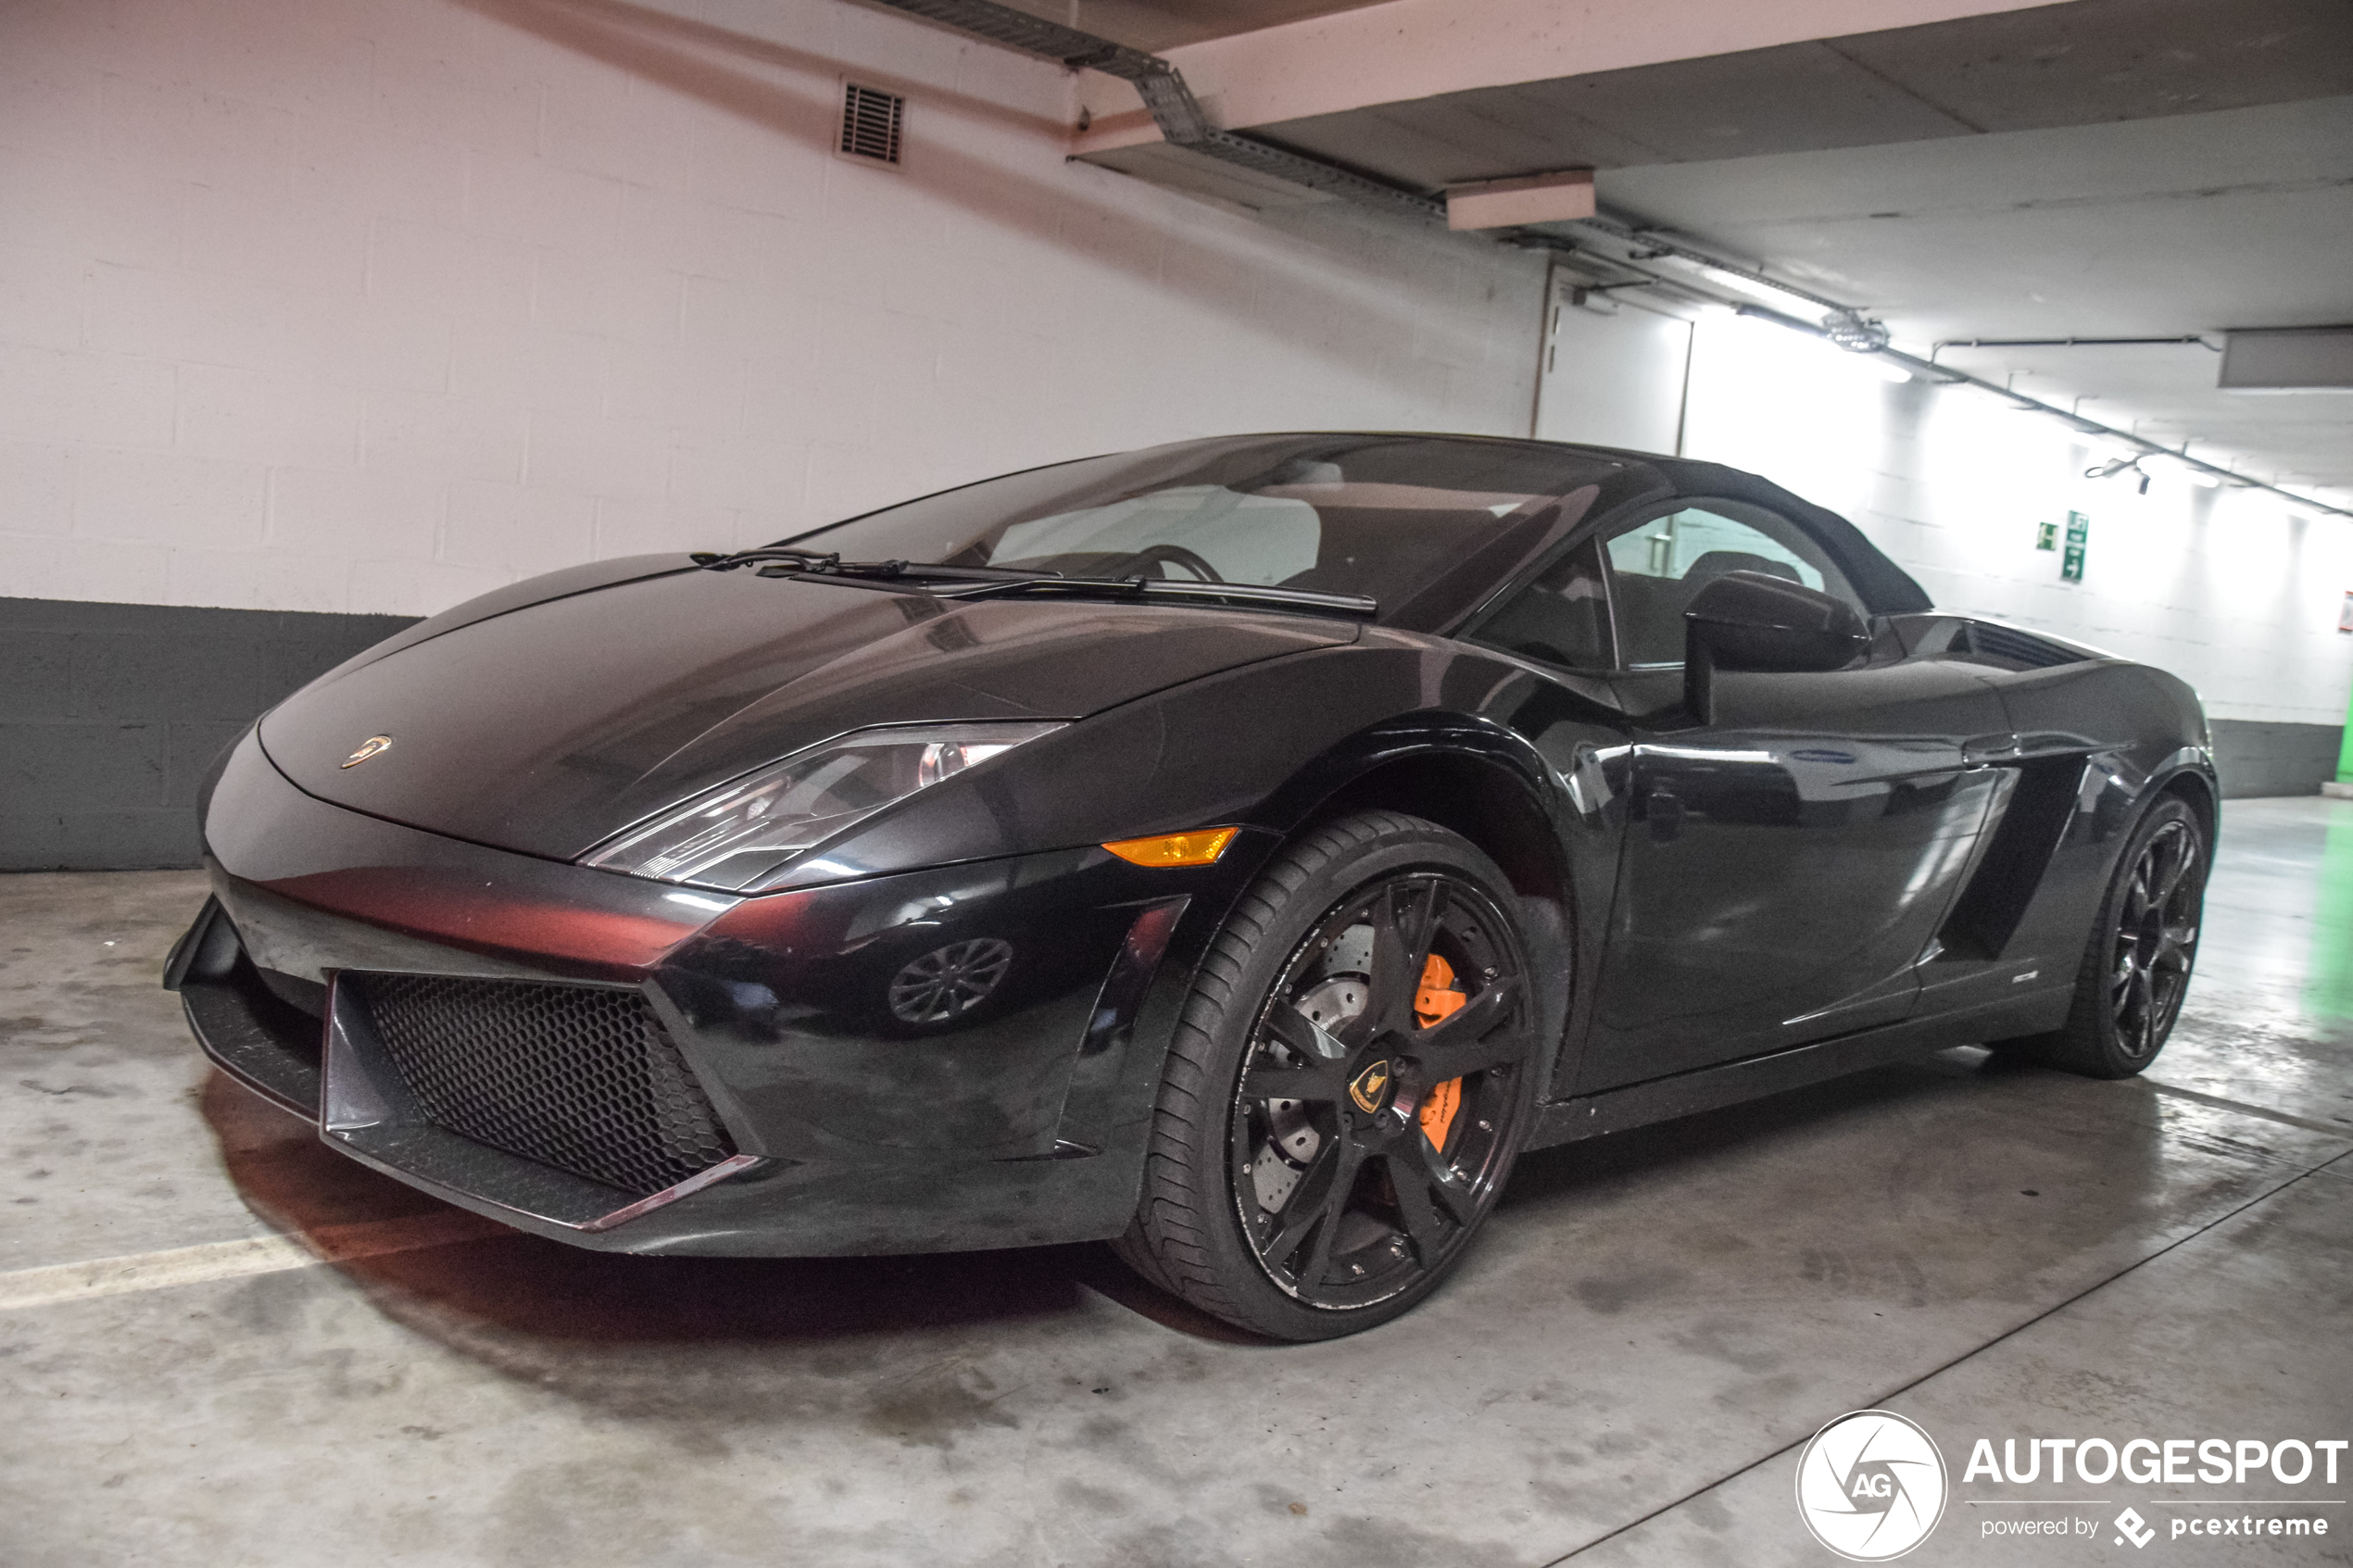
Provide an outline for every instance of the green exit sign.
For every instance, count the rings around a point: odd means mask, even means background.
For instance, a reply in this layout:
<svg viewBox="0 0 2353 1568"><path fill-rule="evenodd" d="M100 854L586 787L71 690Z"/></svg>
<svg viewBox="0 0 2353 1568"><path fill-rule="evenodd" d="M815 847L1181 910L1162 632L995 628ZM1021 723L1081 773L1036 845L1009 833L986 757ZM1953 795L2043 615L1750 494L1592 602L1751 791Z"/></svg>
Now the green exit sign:
<svg viewBox="0 0 2353 1568"><path fill-rule="evenodd" d="M2069 511L2066 532L2066 543L2061 564L2061 577L2066 582L2081 582L2083 577L2089 524L2088 515L2076 511Z"/></svg>
<svg viewBox="0 0 2353 1568"><path fill-rule="evenodd" d="M2057 549L2058 529L2057 524L2048 521L2044 521L2037 524L2037 534L2036 548L2044 552Z"/></svg>

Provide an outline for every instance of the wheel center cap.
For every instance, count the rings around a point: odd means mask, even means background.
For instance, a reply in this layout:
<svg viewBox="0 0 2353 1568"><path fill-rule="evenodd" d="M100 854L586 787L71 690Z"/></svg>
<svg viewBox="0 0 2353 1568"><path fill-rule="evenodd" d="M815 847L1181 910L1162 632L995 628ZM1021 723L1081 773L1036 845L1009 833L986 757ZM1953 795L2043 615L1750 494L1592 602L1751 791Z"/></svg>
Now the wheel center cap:
<svg viewBox="0 0 2353 1568"><path fill-rule="evenodd" d="M1348 1090L1351 1098L1360 1110L1369 1116L1378 1115L1384 1104L1392 1082L1391 1065L1386 1058L1367 1066L1350 1083Z"/></svg>

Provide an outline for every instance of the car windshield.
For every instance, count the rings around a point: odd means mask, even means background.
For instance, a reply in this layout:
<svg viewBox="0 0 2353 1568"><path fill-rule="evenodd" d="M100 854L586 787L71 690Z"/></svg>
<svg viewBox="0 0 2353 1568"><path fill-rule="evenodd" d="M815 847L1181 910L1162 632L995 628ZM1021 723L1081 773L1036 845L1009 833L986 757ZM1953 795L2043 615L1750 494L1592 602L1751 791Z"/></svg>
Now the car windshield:
<svg viewBox="0 0 2353 1568"><path fill-rule="evenodd" d="M790 540L792 546L856 558L1037 570L1077 577L1218 582L1373 596L1390 621L1447 578L1471 572L1491 581L1576 523L1616 463L1593 455L1532 444L1415 436L1290 436L1196 442L1083 460L993 479L886 509Z"/></svg>

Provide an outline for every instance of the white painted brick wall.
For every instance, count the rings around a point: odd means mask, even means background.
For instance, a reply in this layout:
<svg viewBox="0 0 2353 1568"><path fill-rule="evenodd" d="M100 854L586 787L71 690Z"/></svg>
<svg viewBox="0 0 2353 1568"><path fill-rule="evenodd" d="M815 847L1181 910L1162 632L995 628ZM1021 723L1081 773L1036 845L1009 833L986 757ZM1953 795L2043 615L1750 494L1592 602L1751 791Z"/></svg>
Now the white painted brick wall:
<svg viewBox="0 0 2353 1568"><path fill-rule="evenodd" d="M1365 426L1522 433L1530 404L1541 262L1335 207L1257 221L1062 158L1070 82L1060 70L837 0L673 0L670 9L416 0L11 0L0 8L0 596L423 614L516 576L602 556L755 543L898 498L1041 461L1219 431ZM844 75L910 93L905 170L860 167L830 154Z"/></svg>
<svg viewBox="0 0 2353 1568"><path fill-rule="evenodd" d="M2051 418L2017 412L1975 389L1889 384L1865 361L1780 328L1720 317L1702 320L1693 352L1685 437L1689 455L1761 472L1848 518L1916 577L1940 606L2043 628L2169 671L2197 688L2213 718L2340 725L2353 684L2353 638L2336 631L2341 596L2353 586L2353 524L2249 488L2202 489L2160 470L2144 495L2133 476L2089 480L2083 470L2104 458ZM2060 580L2061 552L2036 548L2037 523L2066 524L2070 510L2091 519L2084 577L2079 583Z"/></svg>

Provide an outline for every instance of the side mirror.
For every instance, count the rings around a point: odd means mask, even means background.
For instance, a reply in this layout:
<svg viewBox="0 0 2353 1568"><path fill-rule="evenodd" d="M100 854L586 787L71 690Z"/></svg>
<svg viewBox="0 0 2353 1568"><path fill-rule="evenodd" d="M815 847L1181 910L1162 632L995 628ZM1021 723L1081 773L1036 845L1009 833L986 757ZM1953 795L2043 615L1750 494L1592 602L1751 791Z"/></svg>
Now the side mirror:
<svg viewBox="0 0 2353 1568"><path fill-rule="evenodd" d="M1867 625L1851 606L1834 596L1791 581L1754 571L1735 571L1707 582L1686 608L1685 706L1701 723L1712 721L1712 679L1716 670L1778 672L1819 671L1839 669L1866 652L1871 642Z"/></svg>

